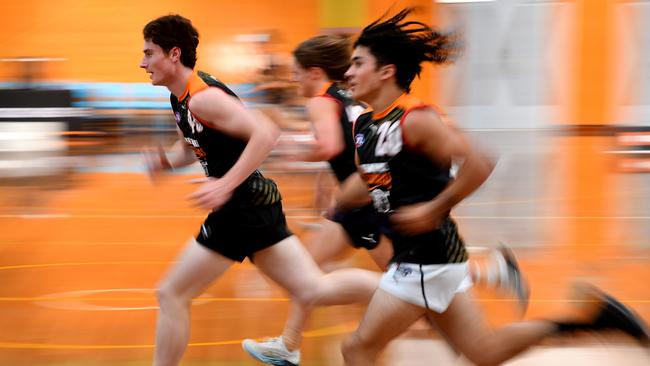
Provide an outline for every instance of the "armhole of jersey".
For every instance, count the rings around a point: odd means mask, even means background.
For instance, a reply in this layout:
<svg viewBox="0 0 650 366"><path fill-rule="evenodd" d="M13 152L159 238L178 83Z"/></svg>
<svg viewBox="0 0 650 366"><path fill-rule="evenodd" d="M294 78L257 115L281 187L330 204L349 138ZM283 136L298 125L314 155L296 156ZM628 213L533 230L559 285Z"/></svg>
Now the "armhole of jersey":
<svg viewBox="0 0 650 366"><path fill-rule="evenodd" d="M355 147L355 156L358 156L358 153L356 151L356 125L358 121L368 114L372 111L368 108L367 108L353 121L352 122L352 126L351 130L353 146ZM372 118L372 116L369 117Z"/></svg>
<svg viewBox="0 0 650 366"><path fill-rule="evenodd" d="M187 111L198 121L203 125L206 127L214 130L215 129L210 123L205 121L196 115L190 110L189 105L192 97L197 94L212 87L208 85L204 87L199 89L194 92L194 95L190 95L188 100L187 103ZM226 91L218 87L214 86L212 88L214 88L220 91L228 96L230 96L230 94L226 93Z"/></svg>
<svg viewBox="0 0 650 366"><path fill-rule="evenodd" d="M414 110L431 109L435 111L437 114L437 110L431 106L426 104L420 104L407 109L403 115L400 120L400 128L402 131L402 141L405 146L411 146L404 132L404 128L403 128L406 118L410 112Z"/></svg>
<svg viewBox="0 0 650 366"><path fill-rule="evenodd" d="M328 94L322 94L315 97L321 97L327 99L332 100L336 102L339 108L337 110L339 119L342 116L343 110L344 107L342 102Z"/></svg>

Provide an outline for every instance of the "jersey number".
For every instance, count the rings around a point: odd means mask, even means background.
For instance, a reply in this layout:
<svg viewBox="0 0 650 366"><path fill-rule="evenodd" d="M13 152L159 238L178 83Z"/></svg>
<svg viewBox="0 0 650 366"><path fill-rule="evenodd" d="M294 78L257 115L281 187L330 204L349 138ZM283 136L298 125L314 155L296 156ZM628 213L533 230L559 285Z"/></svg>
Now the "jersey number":
<svg viewBox="0 0 650 366"><path fill-rule="evenodd" d="M377 132L378 136L375 152L375 156L393 156L400 152L402 148L402 139L400 125L400 121L395 121L393 122L386 122L380 125Z"/></svg>

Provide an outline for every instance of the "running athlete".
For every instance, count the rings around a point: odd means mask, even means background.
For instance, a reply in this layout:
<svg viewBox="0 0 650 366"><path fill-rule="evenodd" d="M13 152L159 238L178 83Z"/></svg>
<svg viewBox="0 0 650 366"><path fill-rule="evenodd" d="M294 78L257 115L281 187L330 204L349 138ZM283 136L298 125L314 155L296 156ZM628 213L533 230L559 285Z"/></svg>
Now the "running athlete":
<svg viewBox="0 0 650 366"><path fill-rule="evenodd" d="M354 144L352 140L352 122L365 108L352 101L342 87L344 74L349 66L350 45L347 39L339 36L315 36L303 42L293 51L294 59L293 74L302 96L310 98L306 106L307 113L313 127L314 141L310 150L298 158L304 161L328 161L337 181L341 184L357 170L354 160ZM362 202L365 206L348 211L341 211L333 214L331 220L324 220L315 241L308 244L307 249L318 265L322 265L340 257L351 248L366 248L376 264L383 270L392 256L392 249L387 241L382 240L379 225L375 223L375 213L368 195ZM302 339L302 332L306 325L311 309L306 309L297 304L292 304L290 314L281 337L273 338L261 343L248 339L243 342L244 349L255 358L265 363L298 365L300 360L299 350Z"/></svg>
<svg viewBox="0 0 650 366"><path fill-rule="evenodd" d="M436 110L409 95L411 82L420 74L422 62L444 63L452 61L457 54L458 46L454 36L441 34L423 23L405 20L412 9L404 9L390 19L379 19L365 28L355 43L350 70L346 72L353 97L368 104L371 108L358 118L354 126L354 135L361 173L360 178L349 190L368 189L374 205L384 218L394 250L394 256L375 293L357 330L343 342L342 351L346 365L374 365L381 350L420 317L427 315L434 321L452 347L477 365L498 365L551 335L579 330L617 329L643 342L648 342L648 336L641 319L615 299L594 288L587 290L594 310L582 319L568 322L538 321L521 322L492 330L486 325L482 311L468 291L471 285L465 246L450 215L450 210L485 181L495 165L484 153L470 144L459 130L442 122ZM452 159L462 159L456 178L451 180L450 171Z"/></svg>
<svg viewBox="0 0 650 366"><path fill-rule="evenodd" d="M367 299L376 288L379 278L375 273L358 269L346 269L324 275L296 237L289 232L281 204L281 197L274 182L261 174L257 169L275 144L279 131L269 120L248 110L225 85L206 73L194 71L199 35L189 20L178 15L168 15L153 20L144 27L144 55L140 65L150 76L152 84L167 87L171 93L171 102L181 137L168 154L162 149L146 152L146 160L152 174L189 164L199 159L207 178L190 197L194 204L211 211L195 237L189 241L183 253L159 286L157 292L159 306L154 365L178 365L189 339L189 313L191 300L200 294L235 262L249 257L262 272L288 291L294 301L305 307L355 302Z"/></svg>
<svg viewBox="0 0 650 366"><path fill-rule="evenodd" d="M348 180L353 181L357 171L354 142L352 136L352 123L365 108L354 102L342 87L345 72L350 66L351 48L347 38L334 35L320 35L302 42L294 51L294 78L302 95L310 98L306 106L309 118L313 124L314 140L311 150L299 157L303 161L328 161L333 172L341 186L345 186ZM354 202L350 210L334 210L331 220L325 220L316 239L306 247L318 265L322 265L347 253L352 248L365 248L381 270L385 270L393 254L389 241L383 236L378 216L364 188L364 195ZM293 305L281 337L276 337L260 342L250 339L244 340L243 347L252 357L269 364L285 364L298 365L300 360L300 346L304 329L311 309L305 309L297 305ZM472 263L472 279L474 283L483 283L517 295L524 310L528 299L528 291L513 254L505 247L492 252L481 271L479 262Z"/></svg>

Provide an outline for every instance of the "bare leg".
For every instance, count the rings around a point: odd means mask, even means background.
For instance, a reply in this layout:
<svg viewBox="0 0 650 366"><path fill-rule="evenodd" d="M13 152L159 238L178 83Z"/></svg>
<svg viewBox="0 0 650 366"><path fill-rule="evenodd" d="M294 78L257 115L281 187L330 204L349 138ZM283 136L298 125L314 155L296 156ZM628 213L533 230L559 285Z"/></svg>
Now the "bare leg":
<svg viewBox="0 0 650 366"><path fill-rule="evenodd" d="M158 366L177 365L180 361L189 341L190 311L191 300L202 293L211 283L231 266L232 261L202 246L192 239L181 256L178 263L174 266L159 286L157 293L159 308L157 323L154 365Z"/></svg>
<svg viewBox="0 0 650 366"><path fill-rule="evenodd" d="M322 227L317 240L313 244L306 246L307 250L314 260L320 266L327 262L338 259L350 253L352 249L352 245L350 240L342 226L332 221L326 220ZM292 302L288 318L282 333L282 339L287 350L294 350L299 348L302 341L302 331L306 328L309 317L313 309L305 307L295 302ZM379 246L368 252L382 270L386 268L388 262L392 256L392 247L387 239L383 238Z"/></svg>
<svg viewBox="0 0 650 366"><path fill-rule="evenodd" d="M393 251L392 244L386 237L382 236L380 240L379 245L375 248L368 251L368 252L376 264L382 271L386 270L391 259L393 255Z"/></svg>
<svg viewBox="0 0 650 366"><path fill-rule="evenodd" d="M257 267L273 280L287 290L301 305L309 307L319 305L333 305L359 302L369 299L377 287L380 277L380 273L359 269L348 269L340 270L324 275L300 242L296 237L292 236L270 247L256 253L254 258Z"/></svg>
<svg viewBox="0 0 650 366"><path fill-rule="evenodd" d="M323 225L320 229L317 239L309 245L305 246L308 252L316 263L320 265L338 257L343 252L349 250L350 246L345 233L339 224L325 219ZM282 333L282 339L286 348L291 351L299 348L302 341L302 331L306 328L308 320L313 308L302 305L296 301L292 301L288 318Z"/></svg>
<svg viewBox="0 0 650 366"><path fill-rule="evenodd" d="M313 308L303 306L292 300L290 308L289 316L285 324L282 334L282 339L285 346L289 351L299 349L303 339L302 332L306 327Z"/></svg>
<svg viewBox="0 0 650 366"><path fill-rule="evenodd" d="M316 239L306 245L307 250L317 264L320 266L327 262L340 259L351 250L352 245L345 231L340 224L329 220L324 220Z"/></svg>
<svg viewBox="0 0 650 366"><path fill-rule="evenodd" d="M262 271L292 294L292 302L290 312L281 337L261 343L246 339L242 345L253 357L266 363L270 363L269 358L286 360L294 363L299 362L299 355L292 351L299 350L302 340L302 334L314 306L340 304L364 301L368 301L378 285L380 273L356 269L343 269L324 275L315 263L313 258L294 236L255 254L255 262ZM337 223L329 222L331 229L324 227L322 233L332 233L330 240L343 244L342 249L350 248L347 235ZM336 250L328 251L334 246L324 240L325 235L321 235L321 247L314 247L317 258L324 259L336 254Z"/></svg>
<svg viewBox="0 0 650 366"><path fill-rule="evenodd" d="M430 315L446 335L452 346L461 352L476 365L498 365L524 351L556 331L558 326L549 321L532 321L516 323L499 328L491 331L486 324L482 311L469 293L458 293L447 310L441 314L430 311Z"/></svg>
<svg viewBox="0 0 650 366"><path fill-rule="evenodd" d="M401 334L425 313L425 309L399 299L382 290L378 289L375 293L357 330L343 342L342 349L345 365L364 366L374 365L381 350L393 339Z"/></svg>

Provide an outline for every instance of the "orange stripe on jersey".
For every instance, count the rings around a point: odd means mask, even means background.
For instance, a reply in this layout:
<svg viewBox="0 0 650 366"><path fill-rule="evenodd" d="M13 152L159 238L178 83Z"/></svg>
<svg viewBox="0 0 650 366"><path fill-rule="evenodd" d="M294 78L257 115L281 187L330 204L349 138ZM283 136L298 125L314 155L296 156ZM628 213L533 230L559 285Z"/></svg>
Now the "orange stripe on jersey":
<svg viewBox="0 0 650 366"><path fill-rule="evenodd" d="M399 97L385 109L382 111L373 115L373 120L378 120L385 117L392 111L397 108L405 110L413 109L413 108L426 105L418 99L408 94L403 94Z"/></svg>
<svg viewBox="0 0 650 366"><path fill-rule="evenodd" d="M333 84L333 82L327 82L324 87L317 93L316 92L316 96L327 96L327 91Z"/></svg>
<svg viewBox="0 0 650 366"><path fill-rule="evenodd" d="M372 189L379 186L391 189L392 183L392 176L388 171L383 173L362 173L362 178L367 184L370 189Z"/></svg>
<svg viewBox="0 0 650 366"><path fill-rule="evenodd" d="M178 99L180 102L189 96L193 95L202 90L208 88L208 85L200 78L196 72L193 72L190 77L183 93Z"/></svg>

